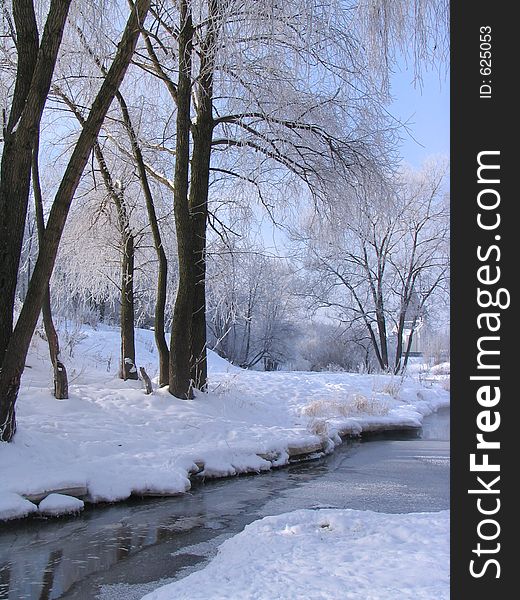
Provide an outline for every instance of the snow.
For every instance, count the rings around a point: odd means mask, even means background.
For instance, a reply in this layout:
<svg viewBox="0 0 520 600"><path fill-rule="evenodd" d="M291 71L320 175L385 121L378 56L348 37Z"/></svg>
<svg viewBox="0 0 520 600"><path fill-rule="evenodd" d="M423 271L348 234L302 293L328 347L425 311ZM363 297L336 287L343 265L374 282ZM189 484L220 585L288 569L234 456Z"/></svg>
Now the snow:
<svg viewBox="0 0 520 600"><path fill-rule="evenodd" d="M437 380L424 385L416 378L344 373L279 372L246 371L231 365L213 352L209 353L209 394L198 394L194 401L175 399L164 389L156 389L152 395L145 395L142 381L121 381L117 376L120 341L118 329L106 326L75 331L62 346L69 377L69 400L56 400L52 395L52 373L45 341L35 336L27 362L17 407L18 430L13 442L0 444L0 520L26 516L32 511L21 496L39 499L55 491L78 496L91 502L124 500L131 495L163 495L184 493L191 487L190 474L200 471L204 477L220 477L260 471L287 464L290 455L314 448L331 452L341 441L339 434L357 434L369 429L419 426L424 416L449 403L449 394ZM152 378L158 374L153 331L136 330L137 365L144 366Z"/></svg>
<svg viewBox="0 0 520 600"><path fill-rule="evenodd" d="M19 494L1 491L0 494L0 516L5 520L15 518L19 518L27 516L38 511L38 509L36 505L19 495Z"/></svg>
<svg viewBox="0 0 520 600"><path fill-rule="evenodd" d="M300 510L255 521L237 535L227 540L220 546L217 556L204 568L145 596L142 600L216 600L233 598L262 600L283 599L372 600L447 600L449 596L449 511L433 513L391 514L343 509L322 509L318 510Z"/></svg>
<svg viewBox="0 0 520 600"><path fill-rule="evenodd" d="M59 516L69 514L76 514L83 510L84 506L84 502L80 499L62 494L55 493L51 493L44 499L40 503L38 507L40 514L47 516Z"/></svg>

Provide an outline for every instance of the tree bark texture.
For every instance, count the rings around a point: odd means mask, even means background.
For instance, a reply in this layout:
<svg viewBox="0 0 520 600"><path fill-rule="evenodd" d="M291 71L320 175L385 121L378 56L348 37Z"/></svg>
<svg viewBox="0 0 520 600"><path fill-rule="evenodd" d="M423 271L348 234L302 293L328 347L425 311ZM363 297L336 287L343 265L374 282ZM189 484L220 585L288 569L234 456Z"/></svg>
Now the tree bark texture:
<svg viewBox="0 0 520 600"><path fill-rule="evenodd" d="M193 137L193 152L191 164L191 180L189 204L193 233L193 266L194 288L192 326L191 377L195 387L200 390L205 390L207 386L207 336L206 313L206 235L208 215L208 199L211 150L214 124L212 115L213 97L213 66L211 57L213 50L214 37L210 30L206 43L208 47L203 55L207 60L201 60L201 74L199 84L199 99L196 124L192 127Z"/></svg>
<svg viewBox="0 0 520 600"><path fill-rule="evenodd" d="M207 389L207 335L206 312L206 237L208 212L209 175L214 124L213 119L213 82L215 47L219 16L218 0L208 0L209 14L206 34L201 45L199 75L197 79L197 118L191 129L193 137L193 150L191 164L191 175L189 201L189 209L193 234L192 238L193 284L193 297L191 333L191 362L190 369L191 379L195 388L202 390Z"/></svg>
<svg viewBox="0 0 520 600"><path fill-rule="evenodd" d="M0 298L0 362L1 366L13 329L13 314L19 265L26 219L30 186L32 150L47 97L71 0L52 0L40 45L34 9L32 0L13 0L13 15L16 28L18 57L15 87L8 123L3 132L4 144L0 169ZM4 422L0 407L0 429Z"/></svg>
<svg viewBox="0 0 520 600"><path fill-rule="evenodd" d="M192 258L193 254L192 230L188 197L190 139L191 114L190 116L191 100L192 47L193 29L189 0L180 0L180 29L178 41L179 51L179 74L177 94L176 145L176 159L174 175L174 211L176 228L179 268L179 277L177 294L174 307L170 346L169 377L169 392L179 398L193 398L191 371L191 344L194 291Z"/></svg>
<svg viewBox="0 0 520 600"><path fill-rule="evenodd" d="M121 288L121 302L120 319L121 341L121 356L120 377L124 380L130 379L133 380L138 380L138 374L136 366L135 347L134 301L133 280L134 282L134 237L131 232L129 226L122 234Z"/></svg>

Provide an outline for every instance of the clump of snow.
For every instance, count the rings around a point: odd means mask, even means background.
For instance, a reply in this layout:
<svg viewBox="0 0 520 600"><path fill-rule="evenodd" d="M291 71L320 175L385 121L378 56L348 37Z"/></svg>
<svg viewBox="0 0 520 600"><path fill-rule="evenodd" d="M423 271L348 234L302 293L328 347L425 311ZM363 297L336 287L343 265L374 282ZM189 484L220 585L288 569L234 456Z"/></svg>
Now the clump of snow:
<svg viewBox="0 0 520 600"><path fill-rule="evenodd" d="M58 516L72 514L76 514L82 511L84 507L84 502L77 498L63 494L51 493L41 501L38 507L40 514L47 516Z"/></svg>
<svg viewBox="0 0 520 600"><path fill-rule="evenodd" d="M450 373L450 362L444 362L433 366L430 370L430 373L434 375L449 375Z"/></svg>
<svg viewBox="0 0 520 600"><path fill-rule="evenodd" d="M208 358L209 394L198 393L193 401L176 399L165 389L156 389L152 395L145 395L141 381L122 381L118 376L120 338L118 328L99 326L97 330L87 327L77 334L73 357L69 357L66 365L70 380L68 400L57 400L52 396L53 376L45 342L35 336L27 361L17 406L18 429L13 443L0 444L0 496L8 506L7 494L36 497L58 491L82 490L79 494L94 502L123 500L132 495L162 495L183 493L191 487L190 475L198 472L207 478L262 471L287 464L291 456L301 455L307 447L322 453L332 451L341 441L339 435L356 434L379 428L419 427L424 416L449 403L449 393L434 381L423 386L417 377L397 378L391 376L345 373L247 371L231 365L210 350ZM153 331L138 329L136 333L137 366L143 366L153 379L157 375L157 360ZM10 517L12 510L0 510L0 520Z"/></svg>
<svg viewBox="0 0 520 600"><path fill-rule="evenodd" d="M0 520L7 520L26 517L27 516L38 511L37 506L28 500L19 495L19 494L1 491L0 494Z"/></svg>
<svg viewBox="0 0 520 600"><path fill-rule="evenodd" d="M323 509L319 510L300 510L255 521L239 534L221 544L217 556L205 568L146 595L142 600L222 600L232 598L263 600L282 598L286 600L314 599L369 600L445 600L449 599L449 512L405 514L390 514L342 509Z"/></svg>

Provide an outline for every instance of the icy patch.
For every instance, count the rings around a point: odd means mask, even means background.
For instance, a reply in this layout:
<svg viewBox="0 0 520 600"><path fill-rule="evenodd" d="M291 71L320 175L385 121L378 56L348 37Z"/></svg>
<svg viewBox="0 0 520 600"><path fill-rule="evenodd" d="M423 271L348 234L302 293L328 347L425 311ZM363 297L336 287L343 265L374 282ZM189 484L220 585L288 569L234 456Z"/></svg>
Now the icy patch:
<svg viewBox="0 0 520 600"><path fill-rule="evenodd" d="M219 545L231 536L231 534L222 534L210 540L201 542L188 546L183 547L182 549L171 553L171 556L178 556L187 554L202 557L214 556Z"/></svg>
<svg viewBox="0 0 520 600"><path fill-rule="evenodd" d="M124 583L112 584L107 584L100 586L99 591L96 597L96 600L140 600L144 594L147 594L161 585L165 585L175 580L172 578L166 578L157 581L137 584L128 584Z"/></svg>
<svg viewBox="0 0 520 600"><path fill-rule="evenodd" d="M449 465L450 461L450 457L440 456L427 456L417 455L416 458L417 459L428 464L439 466L444 466Z"/></svg>

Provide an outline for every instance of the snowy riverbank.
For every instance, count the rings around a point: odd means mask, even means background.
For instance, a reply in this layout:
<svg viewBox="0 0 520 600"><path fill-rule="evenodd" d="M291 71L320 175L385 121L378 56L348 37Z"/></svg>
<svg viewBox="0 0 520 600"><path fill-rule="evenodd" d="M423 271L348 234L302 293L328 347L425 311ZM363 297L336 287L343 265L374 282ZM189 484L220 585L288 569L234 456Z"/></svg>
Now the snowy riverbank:
<svg viewBox="0 0 520 600"><path fill-rule="evenodd" d="M204 568L145 596L142 600L220 600L239 599L271 600L275 598L286 600L308 599L347 600L449 600L449 511L430 513L390 514L343 509L322 509L318 510L301 510L261 519L246 526L244 530L221 545L215 558Z"/></svg>
<svg viewBox="0 0 520 600"><path fill-rule="evenodd" d="M18 431L12 444L0 444L0 520L24 517L38 510L38 504L52 492L58 491L91 502L123 500L131 495L166 495L186 492L191 485L190 476L220 477L249 472L258 472L286 464L291 456L316 451L332 451L344 435L382 429L419 427L424 416L449 403L449 393L440 382L421 383L417 377L399 377L342 373L278 372L269 373L246 371L234 367L213 353L209 357L210 393L199 395L194 401L176 400L164 389L146 397L141 382L123 382L117 378L119 339L117 329L101 327L97 330L86 329L75 336L74 355L68 362L70 381L70 399L57 401L51 394L51 375L45 342L36 338L28 359L17 409ZM153 376L155 367L153 331L137 330L138 362ZM52 497L47 503L47 515L81 509L81 504L72 499Z"/></svg>

